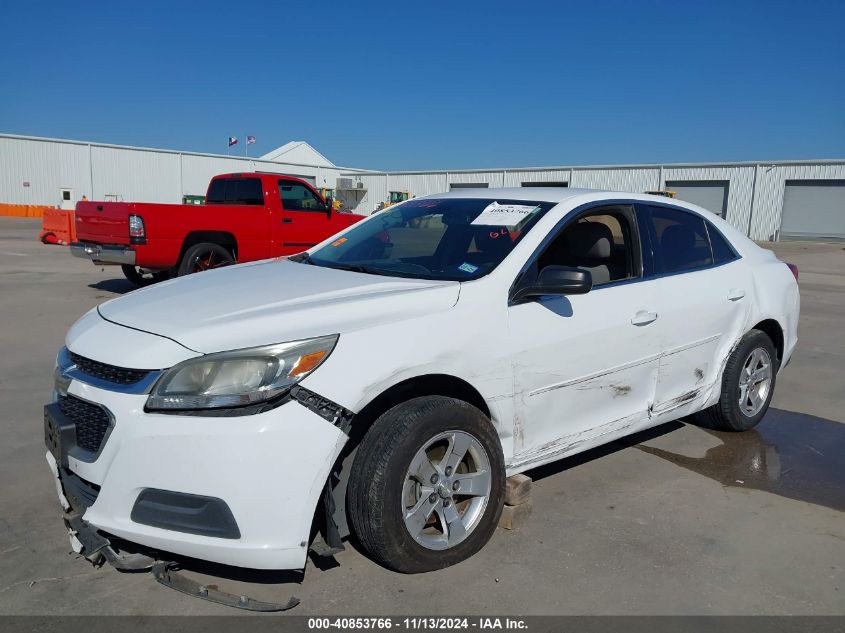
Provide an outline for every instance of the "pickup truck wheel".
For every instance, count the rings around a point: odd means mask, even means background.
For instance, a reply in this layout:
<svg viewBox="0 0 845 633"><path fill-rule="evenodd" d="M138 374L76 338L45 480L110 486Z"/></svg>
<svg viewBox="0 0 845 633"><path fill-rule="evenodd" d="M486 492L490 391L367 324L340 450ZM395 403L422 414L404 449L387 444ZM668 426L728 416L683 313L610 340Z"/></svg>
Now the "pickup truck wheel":
<svg viewBox="0 0 845 633"><path fill-rule="evenodd" d="M441 396L429 396L412 399L389 410L378 419L363 438L352 467L347 501L352 526L363 547L380 564L403 573L420 573L450 566L469 558L486 544L496 527L502 511L505 482L504 458L498 437L489 419L479 410L466 402Z"/></svg>
<svg viewBox="0 0 845 633"><path fill-rule="evenodd" d="M121 268L124 275L129 281L140 287L147 286L170 278L170 271L149 272L132 265L122 265Z"/></svg>
<svg viewBox="0 0 845 633"><path fill-rule="evenodd" d="M181 276L229 265L235 262L231 253L226 249L218 244L210 243L199 243L188 248L185 252L178 266L177 275Z"/></svg>

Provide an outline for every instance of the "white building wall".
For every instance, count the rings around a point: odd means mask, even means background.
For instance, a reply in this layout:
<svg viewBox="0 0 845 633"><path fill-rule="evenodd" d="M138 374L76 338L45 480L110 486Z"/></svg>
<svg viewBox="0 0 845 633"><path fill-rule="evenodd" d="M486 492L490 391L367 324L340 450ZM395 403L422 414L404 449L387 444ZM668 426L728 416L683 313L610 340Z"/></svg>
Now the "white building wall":
<svg viewBox="0 0 845 633"><path fill-rule="evenodd" d="M90 199L92 193L89 163L89 146L85 144L74 144L28 140L0 136L0 203L44 205L58 205L60 201L60 188L73 188L76 200L87 194Z"/></svg>
<svg viewBox="0 0 845 633"><path fill-rule="evenodd" d="M91 171L93 175L93 191L87 195L93 200L102 200L112 196L124 201L140 201L158 203L168 203L181 201L179 154L91 146Z"/></svg>
<svg viewBox="0 0 845 633"><path fill-rule="evenodd" d="M577 188L600 189L623 192L640 193L650 190L659 189L660 167L636 168L629 168L625 168L585 169L573 168L568 186Z"/></svg>
<svg viewBox="0 0 845 633"><path fill-rule="evenodd" d="M372 214L380 202L385 202L388 198L388 178L387 174L363 174L359 175L345 174L341 178L349 179L355 182L361 181L366 192L357 207L351 210L357 213L367 215Z"/></svg>
<svg viewBox="0 0 845 633"><path fill-rule="evenodd" d="M726 215L725 219L740 231L746 232L748 228L754 178L755 166L740 166L720 167L716 166L702 167L676 167L666 166L663 170L663 180L660 184L660 189L664 188L667 181L728 181L728 195Z"/></svg>
<svg viewBox="0 0 845 633"><path fill-rule="evenodd" d="M761 164L757 167L757 176L754 203L750 225L742 230L750 230L751 239L766 240L778 240L781 223L785 183L789 180L806 180L845 179L845 162L834 164L787 164L783 165Z"/></svg>
<svg viewBox="0 0 845 633"><path fill-rule="evenodd" d="M564 182L569 183L571 179L571 170L567 169L551 170L509 170L504 173L503 180L505 187L520 187L522 183L533 182Z"/></svg>
<svg viewBox="0 0 845 633"><path fill-rule="evenodd" d="M447 177L447 186L446 190L449 190L449 185L454 184L483 183L487 183L490 188L504 186L504 172L500 169L499 171L445 172Z"/></svg>
<svg viewBox="0 0 845 633"><path fill-rule="evenodd" d="M91 199L102 199L110 194L128 201L161 202L180 202L183 194L204 195L211 176L231 172L269 171L313 178L317 187L336 188L338 177L362 182L366 193L355 212L368 214L387 199L390 191L406 191L416 197L447 191L452 183L487 183L489 187L519 186L524 182L568 182L569 186L635 192L664 188L666 181L729 180L727 220L740 230L759 240L777 239L780 230L785 181L793 180L845 179L845 161L710 165L654 165L610 167L559 167L530 169L475 170L383 173L345 168L275 162L253 158L192 153L0 134L0 203L59 205L61 188L73 188L75 201L86 195Z"/></svg>
<svg viewBox="0 0 845 633"><path fill-rule="evenodd" d="M449 190L445 173L431 173L429 174L397 174L388 176L388 191L408 191L411 196L418 197Z"/></svg>
<svg viewBox="0 0 845 633"><path fill-rule="evenodd" d="M112 196L127 201L179 203L184 195L205 195L209 181L215 175L223 173L265 171L305 177L313 180L316 186L334 188L341 168L264 161L248 157L212 155L59 140L0 135L0 203L59 205L61 188L73 188L75 201L84 195L93 200Z"/></svg>

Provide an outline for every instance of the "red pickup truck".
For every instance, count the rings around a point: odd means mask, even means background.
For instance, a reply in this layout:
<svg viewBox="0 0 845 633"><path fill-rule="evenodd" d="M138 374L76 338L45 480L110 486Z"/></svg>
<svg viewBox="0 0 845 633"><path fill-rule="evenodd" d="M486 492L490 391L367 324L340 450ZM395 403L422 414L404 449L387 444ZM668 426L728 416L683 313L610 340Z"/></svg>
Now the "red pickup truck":
<svg viewBox="0 0 845 633"><path fill-rule="evenodd" d="M138 285L145 285L175 275L184 275L237 262L245 262L301 252L360 220L364 217L332 210L331 199L325 199L303 180L278 174L258 173L235 173L216 176L210 181L205 205L194 205L85 201L77 203L75 215L77 240L69 246L73 255L101 264L121 264L124 275Z"/></svg>

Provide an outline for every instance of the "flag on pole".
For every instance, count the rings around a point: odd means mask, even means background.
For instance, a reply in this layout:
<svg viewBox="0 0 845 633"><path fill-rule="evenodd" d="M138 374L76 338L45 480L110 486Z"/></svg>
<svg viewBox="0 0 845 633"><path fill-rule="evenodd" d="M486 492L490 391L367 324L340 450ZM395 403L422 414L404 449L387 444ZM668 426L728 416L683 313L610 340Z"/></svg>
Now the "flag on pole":
<svg viewBox="0 0 845 633"><path fill-rule="evenodd" d="M246 139L246 143L247 145L256 143L256 137L254 136L247 136Z"/></svg>
<svg viewBox="0 0 845 633"><path fill-rule="evenodd" d="M230 147L237 144L239 142L238 141L237 137L229 137L228 140L228 146Z"/></svg>

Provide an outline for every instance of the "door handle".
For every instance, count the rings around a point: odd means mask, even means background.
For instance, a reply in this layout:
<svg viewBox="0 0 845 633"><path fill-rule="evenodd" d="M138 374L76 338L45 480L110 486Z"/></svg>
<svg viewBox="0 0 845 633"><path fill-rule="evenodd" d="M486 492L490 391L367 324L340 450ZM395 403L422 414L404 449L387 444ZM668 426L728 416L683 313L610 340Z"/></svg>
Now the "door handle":
<svg viewBox="0 0 845 633"><path fill-rule="evenodd" d="M655 321L658 317L657 312L650 312L643 310L639 310L631 319L631 324L637 326L641 326L649 324Z"/></svg>
<svg viewBox="0 0 845 633"><path fill-rule="evenodd" d="M731 301L737 301L741 299L745 296L745 291L741 289L731 289L728 294L727 298Z"/></svg>
<svg viewBox="0 0 845 633"><path fill-rule="evenodd" d="M286 224L290 224L293 223L293 219L291 218L282 218L282 223Z"/></svg>

